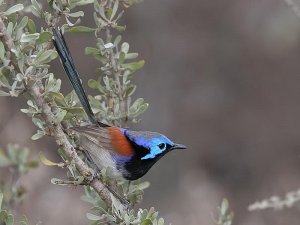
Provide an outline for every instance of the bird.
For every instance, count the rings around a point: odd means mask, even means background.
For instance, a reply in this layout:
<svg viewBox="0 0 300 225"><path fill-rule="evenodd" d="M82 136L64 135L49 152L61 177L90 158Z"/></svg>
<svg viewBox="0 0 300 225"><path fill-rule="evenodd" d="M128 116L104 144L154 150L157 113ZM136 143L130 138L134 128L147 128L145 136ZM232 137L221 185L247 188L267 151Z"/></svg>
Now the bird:
<svg viewBox="0 0 300 225"><path fill-rule="evenodd" d="M90 124L82 126L76 126L69 128L79 136L79 144L82 149L88 153L89 157L99 170L106 167L110 167L111 171L111 176L117 178L123 178L130 181L138 179L145 175L156 162L169 152L176 149L186 149L185 145L175 143L164 135L156 132L146 131L135 131L115 126L111 126L101 122L97 119L91 108L85 91L82 85L79 74L76 69L72 57L61 30L56 26L53 30L53 43L59 56L65 71L77 95L79 100L89 119Z"/></svg>

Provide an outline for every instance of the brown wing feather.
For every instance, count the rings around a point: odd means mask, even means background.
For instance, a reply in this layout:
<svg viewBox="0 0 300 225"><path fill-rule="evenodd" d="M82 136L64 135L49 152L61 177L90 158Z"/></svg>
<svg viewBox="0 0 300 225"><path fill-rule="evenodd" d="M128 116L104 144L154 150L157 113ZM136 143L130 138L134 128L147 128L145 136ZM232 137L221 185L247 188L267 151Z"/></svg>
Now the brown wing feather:
<svg viewBox="0 0 300 225"><path fill-rule="evenodd" d="M99 148L103 148L110 151L115 151L112 146L111 144L111 140L110 135L107 129L107 128L100 127L96 125L86 125L88 126L83 126L73 127L69 129L76 131L79 135L80 136L86 137L87 139L91 141L95 144L99 146Z"/></svg>
<svg viewBox="0 0 300 225"><path fill-rule="evenodd" d="M132 146L124 135L120 130L119 128L115 127L108 127L106 128L100 127L96 125L89 125L85 126L82 126L70 128L75 131L82 137L84 137L99 147L109 151L112 151L124 156L129 156L133 154L133 150ZM89 148L85 150L89 151Z"/></svg>

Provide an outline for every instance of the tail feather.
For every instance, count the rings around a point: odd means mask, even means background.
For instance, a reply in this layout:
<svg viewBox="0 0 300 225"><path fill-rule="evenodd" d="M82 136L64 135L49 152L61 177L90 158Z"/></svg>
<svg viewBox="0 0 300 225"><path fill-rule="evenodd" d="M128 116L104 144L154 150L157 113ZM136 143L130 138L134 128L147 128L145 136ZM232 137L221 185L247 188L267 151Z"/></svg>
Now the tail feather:
<svg viewBox="0 0 300 225"><path fill-rule="evenodd" d="M78 73L75 67L74 62L71 55L67 45L61 32L61 31L56 28L53 28L53 32L54 38L53 42L56 49L59 55L64 68L73 87L84 109L87 114L90 121L94 124L98 123L92 110L87 98L87 96L83 87ZM100 125L103 123L99 123Z"/></svg>

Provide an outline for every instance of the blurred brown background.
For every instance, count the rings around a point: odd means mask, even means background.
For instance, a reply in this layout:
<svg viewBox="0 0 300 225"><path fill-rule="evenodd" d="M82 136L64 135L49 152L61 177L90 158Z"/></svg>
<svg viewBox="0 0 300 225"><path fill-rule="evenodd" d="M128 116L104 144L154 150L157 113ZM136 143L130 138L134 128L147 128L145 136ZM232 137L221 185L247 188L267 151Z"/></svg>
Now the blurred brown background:
<svg viewBox="0 0 300 225"><path fill-rule="evenodd" d="M275 195L283 196L286 192L297 189L300 185L299 173L300 165L300 20L283 0L253 0L249 1L233 0L191 0L187 1L175 0L146 0L145 2L129 9L122 20L128 27L122 39L131 43L131 51L140 53L141 58L146 60L146 64L133 81L139 86L135 97L144 97L150 104L149 110L141 116L143 122L131 128L158 131L189 147L188 149L170 153L156 164L144 178L151 181L151 187L145 192L145 199L141 207L155 207L166 220L167 224L179 225L186 224L212 224L211 215L224 197L228 198L235 215L234 224L253 225L299 225L300 217L299 204L293 208L280 211L267 210L260 212L247 212L247 206L256 200ZM50 177L64 177L64 172L54 168L47 168L41 164L38 170L31 172L21 180L29 190L29 199L19 208L20 212L28 215L32 223L42 221L44 225L62 224L67 225L88 224L85 215L89 206L80 200L81 188L75 189L50 185ZM25 107L24 99L0 98L0 145L4 146L11 142L29 146L34 150L33 157L37 158L37 152L42 151L52 160L59 160L55 154L56 146L51 138L44 138L37 142L31 142L30 137L36 131L28 117L19 111L20 106ZM84 81L95 77L97 64L93 59L84 55L84 46L94 46L95 42L93 34L66 34L69 45ZM64 94L71 88L57 59L51 70L65 81L63 85ZM84 7L86 15L82 21L83 24L93 26L93 20L89 12L93 6Z"/></svg>

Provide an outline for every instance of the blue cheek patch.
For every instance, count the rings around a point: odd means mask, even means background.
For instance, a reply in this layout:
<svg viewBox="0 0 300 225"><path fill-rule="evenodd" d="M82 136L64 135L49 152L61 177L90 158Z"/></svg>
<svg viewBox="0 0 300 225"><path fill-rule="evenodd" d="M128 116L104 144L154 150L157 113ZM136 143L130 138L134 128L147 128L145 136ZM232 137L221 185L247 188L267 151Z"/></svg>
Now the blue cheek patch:
<svg viewBox="0 0 300 225"><path fill-rule="evenodd" d="M163 150L160 150L157 146L153 146L150 150L150 153L140 159L144 160L147 159L151 159L155 158L155 157L163 152Z"/></svg>

